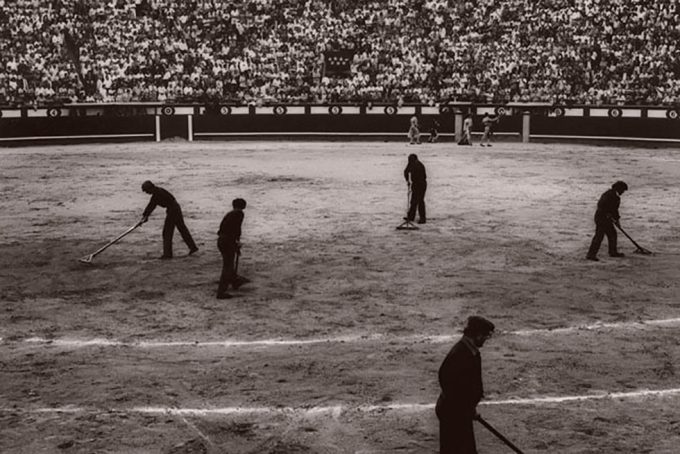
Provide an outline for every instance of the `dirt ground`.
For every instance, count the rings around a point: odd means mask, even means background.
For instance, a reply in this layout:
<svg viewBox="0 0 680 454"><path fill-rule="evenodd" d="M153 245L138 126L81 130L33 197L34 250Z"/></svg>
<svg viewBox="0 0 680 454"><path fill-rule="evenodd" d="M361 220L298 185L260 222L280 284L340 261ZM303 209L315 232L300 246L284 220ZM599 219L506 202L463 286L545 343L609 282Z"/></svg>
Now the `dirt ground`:
<svg viewBox="0 0 680 454"><path fill-rule="evenodd" d="M676 389L679 381L680 323L632 327L626 322L680 318L680 227L677 221L680 168L680 149L496 143L493 148L383 143L165 142L161 143L4 148L0 154L0 453L361 453L435 453L438 448L438 424L431 407L438 394L437 369L470 314L483 314L501 331L482 350L486 400L479 412L526 453L680 453L680 393L642 397L514 403L507 400ZM147 178L175 194L201 251L190 258L180 236L175 234L175 260L160 262L163 212L159 207L147 223L86 265L77 261L136 223L149 198L139 188ZM620 234L623 259L608 258L604 243L597 263L583 260L594 229L592 218L598 196L620 178L631 188L622 198L622 226L654 256L634 255L634 247ZM215 233L235 196L247 199L239 273L253 280L228 300L214 299L221 264ZM408 153L417 153L428 170L428 223L416 231L396 231L406 208L407 187L402 175ZM476 426L480 454L511 452L480 425ZM243 408L240 413L143 412L140 408L200 409ZM316 343L218 345L204 342L327 339ZM612 323L608 328L519 332L597 324ZM60 345L59 340L99 341L87 346ZM145 348L141 342L186 342ZM124 342L105 346L104 340Z"/></svg>

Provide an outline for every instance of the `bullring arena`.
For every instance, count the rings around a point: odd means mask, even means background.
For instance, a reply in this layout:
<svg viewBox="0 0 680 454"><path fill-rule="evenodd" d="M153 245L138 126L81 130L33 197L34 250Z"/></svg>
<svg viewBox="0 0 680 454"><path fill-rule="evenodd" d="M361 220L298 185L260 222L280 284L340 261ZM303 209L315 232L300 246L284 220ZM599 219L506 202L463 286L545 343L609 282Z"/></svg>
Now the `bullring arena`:
<svg viewBox="0 0 680 454"><path fill-rule="evenodd" d="M470 314L482 314L495 322L499 332L484 348L483 363L486 397L478 410L488 420L526 453L676 453L680 444L678 361L680 231L676 222L680 152L677 148L497 142L491 148L457 146L451 142L410 146L403 142L264 142L260 141L190 142L179 140L114 144L48 145L2 148L2 253L0 453L422 453L438 451L437 421L432 408L438 394L437 369ZM160 262L162 213L87 264L77 262L136 222L148 200L139 185L148 178L174 192L201 251L183 259L184 246L176 234L177 259ZM593 229L592 215L597 198L615 179L626 179L631 190L622 197L622 226L655 255L636 255L633 246L621 237L625 259L583 260ZM247 199L240 273L252 280L227 301L214 298L221 262L215 243L218 225L234 196ZM428 169L428 223L416 231L396 231L406 207L406 186L402 175L408 153L416 152ZM479 425L476 430L480 453L511 452Z"/></svg>
<svg viewBox="0 0 680 454"><path fill-rule="evenodd" d="M680 230L677 213L680 190L680 1L605 0L237 0L0 0L0 454L680 454L680 340ZM175 194L199 250L189 250L175 233L175 258L161 260L163 208L141 224L154 184ZM222 219L238 197L247 201L238 274L249 281L225 295L218 287L222 266L238 247L234 224L222 230ZM415 152L427 169L427 222L402 231L409 195L418 198L424 187L420 177L407 187L404 168ZM597 232L615 232L617 194L629 187L621 199L620 253L601 247L598 262L587 249L595 232L594 211L602 199ZM488 332L461 334L473 314L490 319L497 328L480 353L485 397L475 408L480 382L476 352ZM173 218L181 219L173 199L158 189ZM445 356L448 378L437 375ZM456 344L463 356L447 355Z"/></svg>

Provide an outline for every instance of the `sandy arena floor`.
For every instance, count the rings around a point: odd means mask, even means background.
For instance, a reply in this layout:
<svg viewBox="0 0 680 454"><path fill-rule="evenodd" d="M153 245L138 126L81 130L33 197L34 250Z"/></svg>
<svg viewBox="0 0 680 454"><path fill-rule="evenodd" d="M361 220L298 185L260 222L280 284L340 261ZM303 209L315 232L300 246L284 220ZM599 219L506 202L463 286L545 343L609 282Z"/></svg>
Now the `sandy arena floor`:
<svg viewBox="0 0 680 454"><path fill-rule="evenodd" d="M496 144L493 148L383 143L165 143L36 147L0 150L0 453L253 453L435 453L438 447L438 426L432 408L438 394L437 369L470 314L481 314L492 320L501 331L483 350L486 399L479 412L527 453L680 453L680 336L680 229L677 210L680 191L680 150L529 144ZM77 262L135 223L149 199L139 188L146 178L170 190L179 201L201 252L189 258L179 235L175 235L176 260L160 262L163 210L157 209L150 221L86 265ZM594 228L592 217L598 196L619 178L630 184L621 205L622 225L655 256L633 255L634 247L620 235L624 259L608 258L603 244L599 264L583 260ZM214 299L221 261L215 244L218 225L235 197L247 199L240 273L253 280L230 300ZM428 169L428 223L416 232L396 231L406 207L407 188L402 173L410 152L416 152ZM476 426L480 454L511 452L483 428Z"/></svg>

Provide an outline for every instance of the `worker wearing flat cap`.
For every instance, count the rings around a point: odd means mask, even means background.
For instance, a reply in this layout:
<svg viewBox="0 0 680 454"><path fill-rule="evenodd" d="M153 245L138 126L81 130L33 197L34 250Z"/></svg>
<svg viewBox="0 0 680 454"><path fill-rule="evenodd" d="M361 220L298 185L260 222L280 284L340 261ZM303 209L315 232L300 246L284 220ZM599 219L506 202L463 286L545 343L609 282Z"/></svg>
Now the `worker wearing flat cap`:
<svg viewBox="0 0 680 454"><path fill-rule="evenodd" d="M182 238L189 249L188 255L193 254L199 250L185 224L182 212L179 204L171 193L147 180L142 185L142 191L152 196L142 215L141 223L147 222L149 217L156 207L159 206L166 208L166 217L164 223L162 234L163 240L163 254L159 259L171 259L173 256L173 238L175 227L180 233Z"/></svg>
<svg viewBox="0 0 680 454"><path fill-rule="evenodd" d="M597 254L605 236L607 236L609 257L617 258L624 257L624 254L618 251L617 246L617 234L615 226L620 226L620 219L619 210L621 195L628 190L628 185L622 181L616 181L611 188L602 194L598 202L594 218L596 226L596 230L591 242L586 258L587 260L598 261Z"/></svg>
<svg viewBox="0 0 680 454"><path fill-rule="evenodd" d="M483 391L480 349L493 334L495 327L493 323L480 316L470 316L468 320L461 339L450 350L440 367L438 375L441 391L435 410L440 423L440 454L477 454L476 444L473 427L473 422L477 415L476 408L483 396Z"/></svg>

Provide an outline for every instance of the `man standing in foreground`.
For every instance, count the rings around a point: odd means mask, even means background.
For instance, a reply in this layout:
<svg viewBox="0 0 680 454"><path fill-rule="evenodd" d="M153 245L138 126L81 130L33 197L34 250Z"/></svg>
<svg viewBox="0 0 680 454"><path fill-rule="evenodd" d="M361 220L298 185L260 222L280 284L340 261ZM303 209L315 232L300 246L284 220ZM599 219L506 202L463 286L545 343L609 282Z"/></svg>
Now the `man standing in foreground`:
<svg viewBox="0 0 680 454"><path fill-rule="evenodd" d="M189 255L199 251L188 229L185 224L180 206L172 194L160 187L155 186L152 182L147 180L142 185L142 190L146 193L152 196L149 203L143 212L141 222L143 223L147 222L149 217L156 207L159 206L166 208L166 216L163 229L163 255L159 258L164 259L171 259L173 255L172 245L174 230L176 226L189 249Z"/></svg>
<svg viewBox="0 0 680 454"><path fill-rule="evenodd" d="M483 389L481 367L481 356L479 350L492 335L495 328L493 323L480 316L470 316L463 332L463 336L453 347L447 355L439 370L439 382L442 390L436 404L435 411L440 423L440 454L477 454L473 425L473 421L477 416L476 406L483 397Z"/></svg>
<svg viewBox="0 0 680 454"><path fill-rule="evenodd" d="M610 189L603 193L598 202L596 212L594 218L596 225L596 231L593 237L586 259L593 261L599 261L597 255L603 239L605 235L607 236L609 253L610 257L624 257L623 253L618 252L617 247L617 233L614 225L619 225L620 219L619 211L620 201L620 197L628 188L627 184L622 181L616 181Z"/></svg>
<svg viewBox="0 0 680 454"><path fill-rule="evenodd" d="M246 208L246 201L240 197L232 201L233 210L227 213L222 220L218 233L218 248L222 256L223 262L223 266L217 293L217 299L227 299L232 297L226 292L230 283L234 289L237 289L242 283L236 274L235 265L236 256L240 254L240 247L241 229L244 216L243 210Z"/></svg>
<svg viewBox="0 0 680 454"><path fill-rule="evenodd" d="M410 206L407 215L404 219L410 222L414 220L417 209L419 216L418 224L426 224L426 211L424 198L427 186L425 166L418 160L417 154L410 154L408 157L408 164L404 171L404 176L411 189L411 193Z"/></svg>

